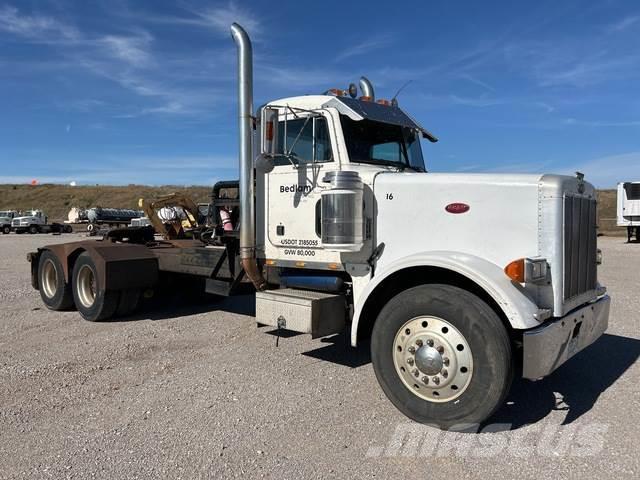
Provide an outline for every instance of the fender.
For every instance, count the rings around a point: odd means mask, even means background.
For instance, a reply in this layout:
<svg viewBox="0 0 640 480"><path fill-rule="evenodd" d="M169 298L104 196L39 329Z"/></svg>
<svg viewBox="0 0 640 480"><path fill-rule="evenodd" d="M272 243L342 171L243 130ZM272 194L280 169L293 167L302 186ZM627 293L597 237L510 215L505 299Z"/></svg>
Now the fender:
<svg viewBox="0 0 640 480"><path fill-rule="evenodd" d="M388 276L403 269L422 266L443 268L459 274L474 282L491 296L504 313L514 329L526 329L539 326L541 322L535 318L540 316L540 309L526 294L520 284L512 282L505 274L502 268L482 258L460 252L444 251L433 251L420 253L401 258L382 268L357 297L351 328L351 345L356 347L359 320L364 306L369 297Z"/></svg>
<svg viewBox="0 0 640 480"><path fill-rule="evenodd" d="M69 282L71 274L71 265L70 258L83 251L88 252L94 261L101 284L111 290L118 290L130 288L144 288L153 286L157 282L158 276L158 260L149 249L143 245L119 243L113 243L105 241L80 241L60 244L50 245L38 249L38 252L28 256L32 266L32 285L37 286L37 269L39 256L42 251L49 250L60 259L63 269L65 281Z"/></svg>

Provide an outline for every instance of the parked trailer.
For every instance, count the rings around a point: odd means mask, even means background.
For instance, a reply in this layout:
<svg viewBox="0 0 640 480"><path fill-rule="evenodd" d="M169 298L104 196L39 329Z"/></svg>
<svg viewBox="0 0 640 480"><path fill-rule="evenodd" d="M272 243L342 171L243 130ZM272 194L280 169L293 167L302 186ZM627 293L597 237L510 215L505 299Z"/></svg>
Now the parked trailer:
<svg viewBox="0 0 640 480"><path fill-rule="evenodd" d="M131 223L132 219L139 218L144 216L144 212L139 210L127 209L109 208L95 207L86 210L86 216L88 224L87 229L90 233L94 231L101 225L108 225L112 227L126 226Z"/></svg>
<svg viewBox="0 0 640 480"><path fill-rule="evenodd" d="M254 112L252 105L252 47L247 33L236 23L230 28L239 56L239 99L240 180L213 187L211 225L174 229L176 237L158 242L149 228L113 230L101 241L84 241L43 247L29 254L33 282L48 309L59 310L75 307L84 319L95 321L131 314L144 290L158 288L165 277L200 278L207 293L233 295L249 284L256 290L256 322L321 337L348 331L353 346L369 336L374 372L385 394L398 409L416 421L448 428L483 422L504 402L518 362L524 377L535 380L546 376L593 342L607 329L610 299L597 279L596 202L594 187L580 176L492 174L426 174L420 140L438 141L393 101L376 100L372 84L365 78L345 91L334 88L322 94L273 100Z"/></svg>
<svg viewBox="0 0 640 480"><path fill-rule="evenodd" d="M617 185L617 225L623 227L627 227L627 232L628 242L631 242L634 235L637 241L640 241L640 182L624 182Z"/></svg>

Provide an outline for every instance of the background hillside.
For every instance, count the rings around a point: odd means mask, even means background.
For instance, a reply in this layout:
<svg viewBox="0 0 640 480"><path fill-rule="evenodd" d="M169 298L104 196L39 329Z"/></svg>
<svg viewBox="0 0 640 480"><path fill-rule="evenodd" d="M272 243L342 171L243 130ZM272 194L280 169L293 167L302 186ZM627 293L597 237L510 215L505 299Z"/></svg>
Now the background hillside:
<svg viewBox="0 0 640 480"><path fill-rule="evenodd" d="M87 208L99 206L104 207L138 209L138 198L152 199L167 194L180 192L185 193L193 199L196 203L208 201L211 191L210 187L195 186L191 187L163 186L156 187L139 185L117 186L73 186L52 184L32 185L0 185L0 210L12 210L42 209L49 217L50 221L59 221L67 219L68 212L73 207Z"/></svg>
<svg viewBox="0 0 640 480"><path fill-rule="evenodd" d="M196 202L205 202L209 200L211 187L196 186L188 187L166 186L153 187L140 185L118 186L75 186L47 184L33 186L29 185L0 185L0 210L9 209L23 210L37 208L44 210L52 221L66 220L69 210L73 207L85 208L97 206L119 208L137 208L139 198L155 198L162 195L177 192L182 192L188 195ZM625 235L624 229L616 227L616 190L599 190L598 195L598 208L600 232L609 235Z"/></svg>

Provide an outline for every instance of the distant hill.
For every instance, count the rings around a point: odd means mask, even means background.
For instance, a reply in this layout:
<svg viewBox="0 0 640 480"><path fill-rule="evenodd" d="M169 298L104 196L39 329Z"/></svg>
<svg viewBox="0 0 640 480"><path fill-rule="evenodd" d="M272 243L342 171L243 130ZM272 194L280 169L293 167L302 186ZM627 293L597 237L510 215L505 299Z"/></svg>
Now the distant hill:
<svg viewBox="0 0 640 480"><path fill-rule="evenodd" d="M598 200L599 232L606 235L614 235L619 236L626 235L626 231L624 228L616 226L617 204L617 191L612 189L610 190L599 190L597 194Z"/></svg>
<svg viewBox="0 0 640 480"><path fill-rule="evenodd" d="M191 197L196 203L209 201L211 187L195 186L191 187L161 186L156 187L139 185L119 186L74 186L50 184L33 185L15 185L5 184L0 186L0 210L11 209L15 210L42 209L48 216L51 221L59 221L67 219L68 212L73 207L87 208L99 206L104 207L138 209L138 198L152 199L170 193L184 193Z"/></svg>
<svg viewBox="0 0 640 480"><path fill-rule="evenodd" d="M23 210L37 208L44 210L52 221L66 220L69 210L73 207L85 208L99 206L117 208L137 208L139 198L151 199L166 194L177 192L185 193L193 199L196 203L209 201L211 187L195 186L190 187L162 186L156 187L140 185L118 186L75 186L47 184L33 186L29 185L14 185L6 184L0 186L0 210L9 209ZM626 234L623 228L616 227L616 190L599 190L598 195L598 208L600 232L607 235L622 235Z"/></svg>

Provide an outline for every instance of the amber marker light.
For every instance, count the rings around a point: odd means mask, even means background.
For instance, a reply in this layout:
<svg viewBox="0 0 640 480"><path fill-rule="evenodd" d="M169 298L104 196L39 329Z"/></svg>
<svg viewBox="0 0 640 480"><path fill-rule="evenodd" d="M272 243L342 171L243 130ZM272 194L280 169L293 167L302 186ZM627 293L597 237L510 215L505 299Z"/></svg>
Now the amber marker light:
<svg viewBox="0 0 640 480"><path fill-rule="evenodd" d="M513 261L506 266L504 270L507 276L512 280L520 283L524 283L525 279L525 259L521 258Z"/></svg>

